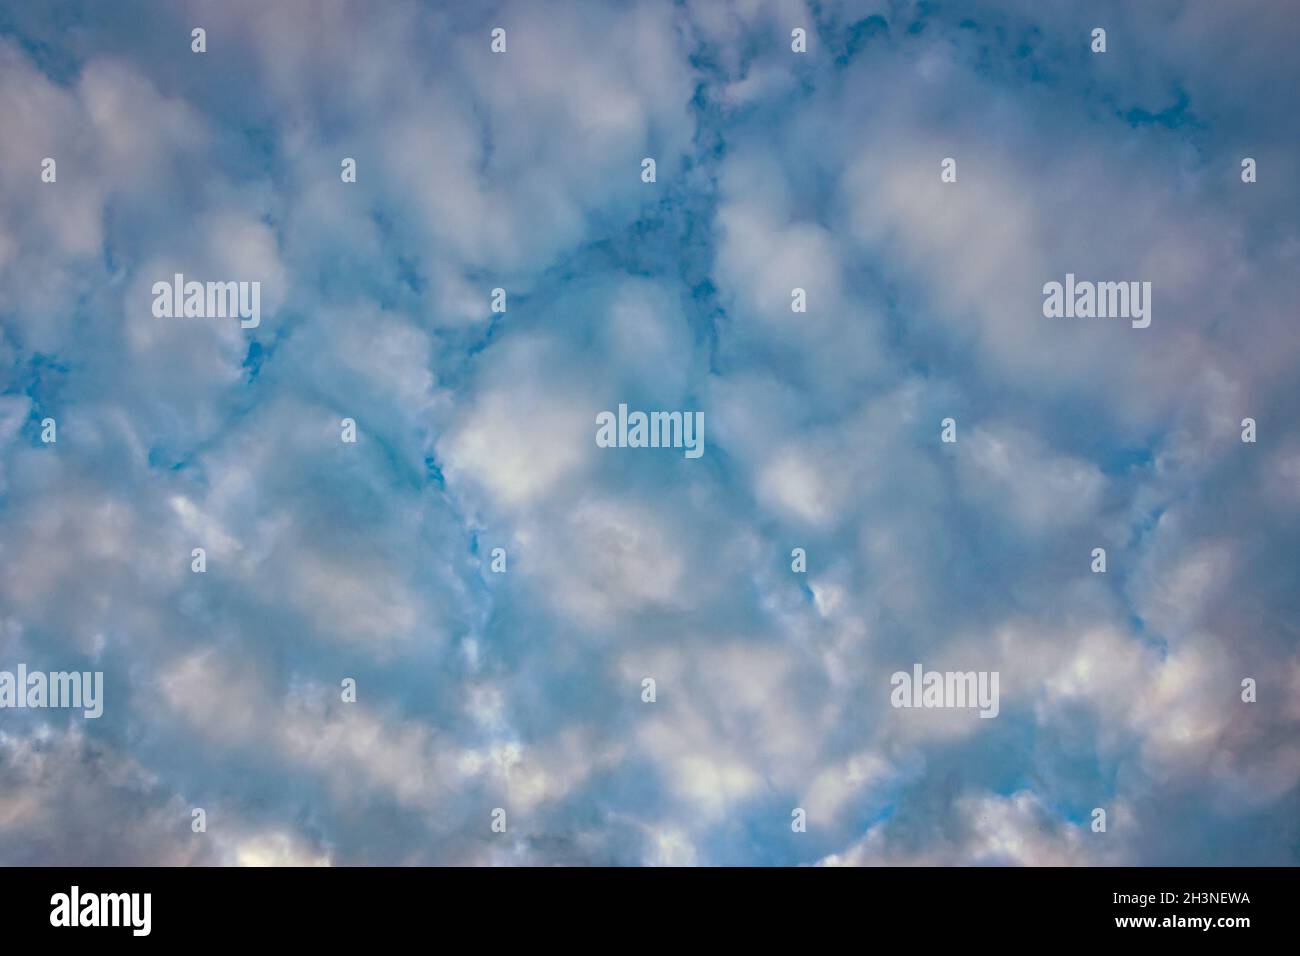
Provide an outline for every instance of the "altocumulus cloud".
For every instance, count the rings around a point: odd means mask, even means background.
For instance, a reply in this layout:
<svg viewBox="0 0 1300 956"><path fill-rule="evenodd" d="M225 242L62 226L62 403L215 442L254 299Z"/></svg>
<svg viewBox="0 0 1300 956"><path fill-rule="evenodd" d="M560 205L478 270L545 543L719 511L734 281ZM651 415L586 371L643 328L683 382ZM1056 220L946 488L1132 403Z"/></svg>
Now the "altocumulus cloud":
<svg viewBox="0 0 1300 956"><path fill-rule="evenodd" d="M102 719L51 709L0 710L0 863L1294 864L1300 861L1300 581L1300 433L1296 153L1297 19L1288 2L1058 6L1014 2L679 3L127 3L0 4L0 667L104 672ZM706 455L598 449L593 416L619 406L704 412ZM913 665L1000 673L1000 715L890 707L889 675ZM1152 324L1043 318L1042 284L1066 276L1152 282ZM151 284L172 276L260 282L262 323L151 317ZM1088 49L1096 25L1109 31L1105 55ZM1241 183L1242 157L1257 159L1258 182ZM1240 442L1244 417L1258 421L1258 442ZM1242 678L1258 680L1258 702L1241 701ZM40 182L43 158L57 159L57 182ZM956 159L957 182L939 182L943 158Z"/></svg>

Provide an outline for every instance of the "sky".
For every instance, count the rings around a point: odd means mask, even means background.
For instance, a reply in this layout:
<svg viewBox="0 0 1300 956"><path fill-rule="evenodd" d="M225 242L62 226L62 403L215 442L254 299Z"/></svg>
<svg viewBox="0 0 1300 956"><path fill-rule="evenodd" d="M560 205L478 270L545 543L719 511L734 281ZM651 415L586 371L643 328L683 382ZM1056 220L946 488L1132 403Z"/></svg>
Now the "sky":
<svg viewBox="0 0 1300 956"><path fill-rule="evenodd" d="M0 865L1292 865L1300 863L1300 227L1299 10L1292 1L1099 3L736 0L519 3L0 0L0 670L103 672L103 716L67 709L0 709ZM705 451L597 446L595 416L618 407L703 413ZM154 316L154 282L187 279L260 282L261 322ZM893 707L890 675L925 669L999 674L1000 712ZM1044 285L1082 280L1151 282L1150 321L1044 316Z"/></svg>

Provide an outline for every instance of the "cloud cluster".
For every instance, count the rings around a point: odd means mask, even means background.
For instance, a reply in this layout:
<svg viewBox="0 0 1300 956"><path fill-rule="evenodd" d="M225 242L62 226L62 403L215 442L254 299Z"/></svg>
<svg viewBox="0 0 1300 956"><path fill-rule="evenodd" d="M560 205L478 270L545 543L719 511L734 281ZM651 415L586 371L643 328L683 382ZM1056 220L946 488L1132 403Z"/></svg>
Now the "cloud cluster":
<svg viewBox="0 0 1300 956"><path fill-rule="evenodd" d="M1286 2L1115 5L1083 15L1034 3L776 2L494 4L130 3L0 6L0 664L105 672L105 716L89 722L55 711L0 711L0 862L222 864L1294 864L1300 844L1300 586L1300 440L1296 119L1297 23ZM930 668L1001 673L1000 716L891 708L889 675L920 661ZM595 446L595 414L619 406L704 411L706 454ZM150 286L175 275L262 283L262 323L152 317ZM1043 317L1042 285L1065 277L1152 282L1152 324ZM1106 26L1108 52L1090 53L1089 31ZM1240 182L1242 157L1258 160L1258 183ZM206 29L207 53L190 52L192 28ZM1106 574L1089 570L1093 548L1107 549ZM808 31L808 53L791 52L793 28ZM1258 442L1239 440L1244 417L1258 422Z"/></svg>

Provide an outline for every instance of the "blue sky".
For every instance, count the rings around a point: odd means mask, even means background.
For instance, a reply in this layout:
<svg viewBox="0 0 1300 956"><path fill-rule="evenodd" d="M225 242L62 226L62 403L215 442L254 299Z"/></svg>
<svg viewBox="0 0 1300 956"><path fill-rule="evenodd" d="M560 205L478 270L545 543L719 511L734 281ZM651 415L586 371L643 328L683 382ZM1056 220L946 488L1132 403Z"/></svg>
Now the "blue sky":
<svg viewBox="0 0 1300 956"><path fill-rule="evenodd" d="M0 2L0 668L104 671L104 717L59 710L0 710L0 862L90 864L1294 864L1300 861L1300 486L1296 63L1300 19L1292 2L1123 4L702 2L698 3ZM1000 715L890 708L890 674L912 666L1000 673ZM174 275L261 282L262 323L153 317L150 286ZM596 447L595 414L618 407L703 411L706 453ZM1152 321L1044 318L1042 285L1065 277L1152 282ZM358 442L340 442L340 419L357 421ZM1092 28L1107 29L1107 52L1089 51ZM508 31L504 55L488 49L493 27ZM192 548L207 550L207 573L190 572ZM1094 547L1107 549L1107 573L1089 571ZM42 158L57 159L57 182L40 182ZM957 159L957 182L939 182L944 157ZM808 30L807 53L790 51L793 28ZM1242 158L1257 160L1258 182L1241 182ZM192 28L206 29L207 53L190 51ZM1258 442L1239 440L1244 417L1258 422Z"/></svg>

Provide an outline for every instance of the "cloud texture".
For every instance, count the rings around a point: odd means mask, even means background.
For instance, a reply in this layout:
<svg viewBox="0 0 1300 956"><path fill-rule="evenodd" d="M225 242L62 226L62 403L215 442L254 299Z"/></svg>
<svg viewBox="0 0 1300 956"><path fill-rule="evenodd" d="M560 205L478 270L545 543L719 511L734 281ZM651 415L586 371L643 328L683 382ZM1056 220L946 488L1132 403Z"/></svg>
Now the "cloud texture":
<svg viewBox="0 0 1300 956"><path fill-rule="evenodd" d="M0 710L0 864L1300 864L1300 362L1297 125L1299 18L1290 2L1094 4L737 1L668 3L56 2L0 4L0 669L103 670L106 713ZM918 660L933 669L1000 671L1000 716L890 708L890 675ZM261 282L262 324L153 318L149 287L174 275ZM1043 318L1042 285L1065 275L1153 283L1152 324ZM596 447L594 415L618 407L704 411L706 454ZM1092 548L1108 550L1107 574L1089 572ZM1243 156L1258 160L1258 183L1240 182ZM1107 53L1088 50L1094 26L1108 29ZM958 160L958 182L939 182L942 158ZM357 421L357 444L339 442L341 418ZM791 53L792 28L808 30L808 53ZM57 158L57 183L39 181L43 157ZM1258 421L1258 443L1240 442L1242 418ZM356 158L357 183L340 182L341 158ZM508 573L490 572L492 548L507 550ZM1258 703L1241 702L1242 678L1258 681ZM207 53L190 52L194 26L207 29ZM791 572L791 549L807 550L807 574ZM1107 833L1091 832L1092 808L1107 809ZM488 49L496 26L509 34L505 55ZM656 158L657 182L641 182L641 158ZM190 572L194 547L206 548L208 572ZM946 417L957 420L958 443L938 440ZM507 312L491 312L491 289L507 290Z"/></svg>

